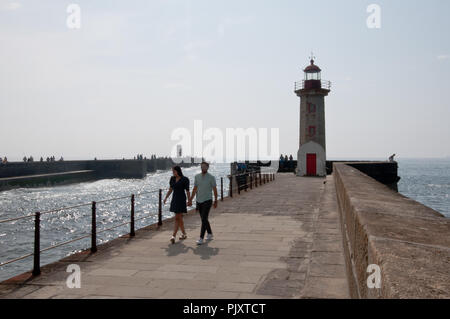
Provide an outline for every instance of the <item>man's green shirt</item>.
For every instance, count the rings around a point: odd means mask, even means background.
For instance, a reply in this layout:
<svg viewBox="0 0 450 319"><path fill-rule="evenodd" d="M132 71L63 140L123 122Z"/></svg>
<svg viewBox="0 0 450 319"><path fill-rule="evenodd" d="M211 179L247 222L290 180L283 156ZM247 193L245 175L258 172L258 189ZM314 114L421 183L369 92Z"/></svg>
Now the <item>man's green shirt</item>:
<svg viewBox="0 0 450 319"><path fill-rule="evenodd" d="M216 181L214 176L208 173L204 174L200 173L195 176L194 185L197 189L196 199L198 203L202 203L209 200L212 200L212 195L213 187L216 187Z"/></svg>

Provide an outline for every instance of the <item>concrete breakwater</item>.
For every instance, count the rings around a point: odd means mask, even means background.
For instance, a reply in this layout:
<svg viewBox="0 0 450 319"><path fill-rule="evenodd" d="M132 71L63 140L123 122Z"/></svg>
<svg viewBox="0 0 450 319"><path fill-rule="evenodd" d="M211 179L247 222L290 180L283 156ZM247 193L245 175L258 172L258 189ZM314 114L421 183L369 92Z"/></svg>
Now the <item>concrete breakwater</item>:
<svg viewBox="0 0 450 319"><path fill-rule="evenodd" d="M432 209L402 195L383 185L354 167L345 163L334 163L333 168L344 243L344 247L350 291L353 298L450 298L450 220ZM369 264L380 267L380 288L369 288L367 282Z"/></svg>
<svg viewBox="0 0 450 319"><path fill-rule="evenodd" d="M344 163L357 169L367 175L373 178L379 182L386 185L392 189L396 191L398 190L397 185L400 179L398 175L398 163L394 161L393 162L379 161L338 161L326 160L326 169L327 175L331 175L333 172L333 163ZM295 173L297 168L297 161L294 160L290 161L280 161L279 166L278 173L286 173L290 172Z"/></svg>
<svg viewBox="0 0 450 319"><path fill-rule="evenodd" d="M67 161L45 162L11 162L0 166L0 191L20 187L33 187L73 183L99 179L112 178L144 178L148 172L152 172L169 169L175 164L184 167L189 167L195 164L193 158L190 163L183 162L179 164L174 162L171 158L156 158L154 159L132 160L87 160Z"/></svg>

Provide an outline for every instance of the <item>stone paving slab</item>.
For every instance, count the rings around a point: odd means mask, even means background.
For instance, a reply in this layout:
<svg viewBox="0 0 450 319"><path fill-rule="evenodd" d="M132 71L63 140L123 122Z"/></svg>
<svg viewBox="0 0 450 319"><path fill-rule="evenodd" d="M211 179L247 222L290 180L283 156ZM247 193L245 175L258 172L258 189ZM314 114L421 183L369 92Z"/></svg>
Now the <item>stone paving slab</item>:
<svg viewBox="0 0 450 319"><path fill-rule="evenodd" d="M0 298L203 298L350 298L345 270L343 250L333 177L321 178L311 178L297 177L291 174L278 174L275 181L240 194L219 203L219 208L211 210L210 221L215 239L200 247L195 244L200 228L200 220L198 214L194 212L185 215L185 225L189 238L170 245L172 221L165 221L163 227L138 232L135 238L121 239L96 253L82 258L75 256L59 262L41 275L21 285L11 284L0 284ZM78 264L81 269L81 288L68 288L65 283L68 276L66 269L69 264Z"/></svg>

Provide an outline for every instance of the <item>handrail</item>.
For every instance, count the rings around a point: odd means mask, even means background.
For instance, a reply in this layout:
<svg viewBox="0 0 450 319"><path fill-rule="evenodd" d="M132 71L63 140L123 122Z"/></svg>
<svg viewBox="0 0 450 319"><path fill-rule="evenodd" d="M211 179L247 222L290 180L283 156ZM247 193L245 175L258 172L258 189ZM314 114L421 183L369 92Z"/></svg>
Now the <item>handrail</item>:
<svg viewBox="0 0 450 319"><path fill-rule="evenodd" d="M14 221L28 218L33 217L34 217L34 214L30 214L28 215L19 217L8 219L0 220L0 224L3 223L10 222Z"/></svg>
<svg viewBox="0 0 450 319"><path fill-rule="evenodd" d="M305 89L305 82L308 81L320 81L320 88L330 90L331 88L331 81L325 80L303 80L295 82L294 87L294 91Z"/></svg>
<svg viewBox="0 0 450 319"><path fill-rule="evenodd" d="M77 208L85 206L89 206L91 204L89 203L84 203L86 204L82 204L71 206L70 206L59 208L54 209L41 212L41 215L54 213L56 212L60 212L66 210Z"/></svg>
<svg viewBox="0 0 450 319"><path fill-rule="evenodd" d="M26 255L23 255L23 256L10 260L9 260L5 262L0 263L0 267L11 263L19 261L34 255L34 253L30 253Z"/></svg>
<svg viewBox="0 0 450 319"><path fill-rule="evenodd" d="M74 239L63 242L53 245L50 246L41 250L40 251L40 252L44 252L61 246L77 241L82 239L91 237L91 234L87 234L89 235L83 235L85 236L78 237Z"/></svg>
<svg viewBox="0 0 450 319"><path fill-rule="evenodd" d="M34 252L0 263L0 267L9 264L34 256L34 262L33 275L40 275L40 253L44 252L87 238L91 237L92 241L91 251L96 253L96 235L108 231L130 224L130 236L134 236L134 225L136 221L142 220L147 218L154 217L154 215L135 218L135 196L141 196L147 194L159 193L158 214L158 225L162 225L162 191L168 188L161 189L137 193L131 195L131 220L97 231L96 226L96 205L102 203L123 199L130 199L130 196L124 196L71 206L54 209L9 219L0 220L0 224L33 217L35 218L35 247ZM82 235L82 236L52 245L40 250L40 219L41 215L48 214L81 207L92 205L92 229L91 234ZM249 182L244 184L238 185L238 193L240 193L240 187L244 186L246 192L249 185L251 190L254 183L256 188L258 184L258 174L260 184L274 180L275 176L274 171L270 172L262 172L255 170L251 170L243 173L225 175L229 178L243 176L255 176L255 180L251 177ZM223 177L220 177L221 189L221 199L223 202ZM230 178L230 185L229 194L232 198L232 181Z"/></svg>

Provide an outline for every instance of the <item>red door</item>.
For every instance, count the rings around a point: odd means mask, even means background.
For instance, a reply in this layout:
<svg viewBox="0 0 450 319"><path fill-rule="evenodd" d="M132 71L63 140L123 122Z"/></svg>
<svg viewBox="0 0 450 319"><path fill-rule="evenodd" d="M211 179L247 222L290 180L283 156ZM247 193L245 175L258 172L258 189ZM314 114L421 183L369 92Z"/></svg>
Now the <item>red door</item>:
<svg viewBox="0 0 450 319"><path fill-rule="evenodd" d="M307 175L310 176L316 176L316 154L307 154L306 163L306 167Z"/></svg>

